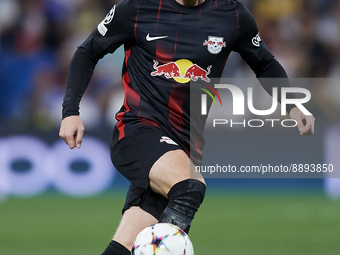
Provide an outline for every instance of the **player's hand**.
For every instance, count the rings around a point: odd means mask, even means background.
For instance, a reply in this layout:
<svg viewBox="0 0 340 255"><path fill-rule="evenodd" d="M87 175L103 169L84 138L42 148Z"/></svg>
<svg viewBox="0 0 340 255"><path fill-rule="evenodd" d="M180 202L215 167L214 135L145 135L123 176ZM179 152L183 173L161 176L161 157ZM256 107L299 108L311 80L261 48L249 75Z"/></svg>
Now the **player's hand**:
<svg viewBox="0 0 340 255"><path fill-rule="evenodd" d="M79 116L69 116L62 120L59 135L65 142L69 147L71 149L76 148L74 147L80 148L81 146L83 136L85 129L83 124L82 121Z"/></svg>
<svg viewBox="0 0 340 255"><path fill-rule="evenodd" d="M300 135L304 135L309 136L313 134L314 134L314 127L315 117L314 119L313 115L305 115L298 107L294 107L290 112L290 116L292 120L293 119L297 121L297 125L299 132L300 130Z"/></svg>

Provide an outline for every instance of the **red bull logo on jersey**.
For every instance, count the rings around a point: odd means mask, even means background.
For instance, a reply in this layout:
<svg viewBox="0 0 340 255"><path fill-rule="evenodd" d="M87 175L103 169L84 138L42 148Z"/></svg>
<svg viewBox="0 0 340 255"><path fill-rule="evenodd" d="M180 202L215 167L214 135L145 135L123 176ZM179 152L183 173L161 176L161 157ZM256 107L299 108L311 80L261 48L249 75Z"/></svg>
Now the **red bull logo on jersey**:
<svg viewBox="0 0 340 255"><path fill-rule="evenodd" d="M210 80L208 77L209 73L210 75L210 70L212 66L211 65L207 67L207 70L205 70L197 65L198 64L195 64L193 65L187 69L183 78L188 79L192 79L190 80L197 81L200 77L203 81L210 82Z"/></svg>
<svg viewBox="0 0 340 255"><path fill-rule="evenodd" d="M186 83L190 81L196 81L200 79L206 82L210 82L210 78L208 76L212 67L212 65L208 66L206 70L196 64L194 64L189 60L185 59L181 59L174 62L171 62L161 65L158 61L154 60L153 68L156 70L150 73L153 76L160 76L164 75L168 79L172 78L176 81L180 83Z"/></svg>
<svg viewBox="0 0 340 255"><path fill-rule="evenodd" d="M221 52L222 48L226 47L227 45L225 41L224 43L224 39L223 37L209 36L208 35L208 40L206 40L203 42L203 46L207 46L208 51L212 54L217 54Z"/></svg>
<svg viewBox="0 0 340 255"><path fill-rule="evenodd" d="M174 62L167 63L163 65L159 65L159 62L155 60L154 61L154 66L153 66L156 71L152 72L151 75L154 76L159 76L163 75L167 78L169 79L172 78L181 78L180 69L180 67Z"/></svg>

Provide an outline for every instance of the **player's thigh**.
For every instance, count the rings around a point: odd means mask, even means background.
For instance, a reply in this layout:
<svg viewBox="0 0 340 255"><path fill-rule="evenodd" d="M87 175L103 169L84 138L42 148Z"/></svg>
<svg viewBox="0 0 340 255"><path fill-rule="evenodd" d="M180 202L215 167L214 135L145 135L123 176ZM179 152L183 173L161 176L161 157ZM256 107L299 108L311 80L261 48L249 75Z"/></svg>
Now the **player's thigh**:
<svg viewBox="0 0 340 255"><path fill-rule="evenodd" d="M149 226L157 223L158 221L156 218L139 207L137 206L133 206L124 212L121 221L113 238L113 239L121 244L131 251L133 243L136 237L140 231Z"/></svg>
<svg viewBox="0 0 340 255"><path fill-rule="evenodd" d="M203 178L200 173L194 171L195 167L194 165L186 153L182 149L175 150L169 151L162 155L153 165L150 170L149 175L150 186L153 191L161 194L166 197L171 187L177 183L187 179L197 179L204 183L205 183Z"/></svg>
<svg viewBox="0 0 340 255"><path fill-rule="evenodd" d="M111 149L111 158L113 163L117 170L133 184L146 190L149 188L149 171L156 161L164 154L172 150L177 150L181 147L172 139L176 139L173 137L168 137L164 131L159 128L152 126L143 126L137 128L114 144Z"/></svg>

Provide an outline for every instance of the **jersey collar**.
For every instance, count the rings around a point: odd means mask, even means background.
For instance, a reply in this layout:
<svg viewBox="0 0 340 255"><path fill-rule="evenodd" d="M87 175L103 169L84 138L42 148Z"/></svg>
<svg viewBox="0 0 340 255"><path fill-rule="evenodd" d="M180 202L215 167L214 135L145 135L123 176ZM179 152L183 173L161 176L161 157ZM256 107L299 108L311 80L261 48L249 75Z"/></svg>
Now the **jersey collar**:
<svg viewBox="0 0 340 255"><path fill-rule="evenodd" d="M184 12L196 12L205 8L210 0L205 0L203 3L196 6L187 6L179 4L176 0L167 0L178 9L179 9Z"/></svg>

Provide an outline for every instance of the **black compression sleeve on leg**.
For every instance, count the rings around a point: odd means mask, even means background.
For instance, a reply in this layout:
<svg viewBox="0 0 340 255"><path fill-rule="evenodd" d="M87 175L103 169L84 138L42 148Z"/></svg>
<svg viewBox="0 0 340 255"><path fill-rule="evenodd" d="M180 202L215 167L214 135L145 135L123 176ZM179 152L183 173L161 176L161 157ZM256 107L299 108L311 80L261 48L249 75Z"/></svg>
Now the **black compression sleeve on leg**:
<svg viewBox="0 0 340 255"><path fill-rule="evenodd" d="M188 233L193 218L204 198L206 187L203 183L197 180L193 179L189 179L178 183L173 186L170 190L168 194L169 203L160 218L159 223L170 223L175 225L182 229Z"/></svg>
<svg viewBox="0 0 340 255"><path fill-rule="evenodd" d="M131 252L125 247L119 243L113 240L109 244L106 249L101 255L131 255Z"/></svg>

